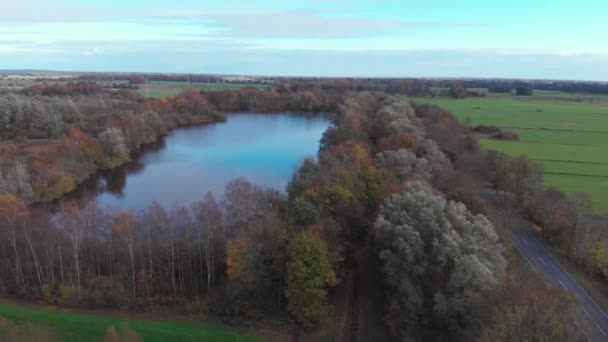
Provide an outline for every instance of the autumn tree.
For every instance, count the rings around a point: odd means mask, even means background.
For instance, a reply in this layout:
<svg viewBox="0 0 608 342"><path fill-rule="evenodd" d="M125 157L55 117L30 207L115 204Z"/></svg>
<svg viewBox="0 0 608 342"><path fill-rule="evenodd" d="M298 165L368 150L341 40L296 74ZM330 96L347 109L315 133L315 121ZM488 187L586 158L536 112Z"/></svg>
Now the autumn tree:
<svg viewBox="0 0 608 342"><path fill-rule="evenodd" d="M328 315L330 308L326 303L327 289L337 284L337 279L329 261L326 243L310 232L304 232L295 237L289 246L289 259L287 265L287 288L285 292L288 300L288 309L298 323L305 328L312 328Z"/></svg>
<svg viewBox="0 0 608 342"><path fill-rule="evenodd" d="M138 225L137 219L134 213L129 211L120 211L113 217L112 227L113 235L124 242L127 249L130 262L131 270L132 293L135 298L136 295L135 268L135 253L136 237Z"/></svg>
<svg viewBox="0 0 608 342"><path fill-rule="evenodd" d="M485 325L477 342L509 342L530 341L563 342L576 341L583 338L582 334L572 321L576 318L572 301L558 288L549 286L541 279L536 274L510 274L498 288L489 323Z"/></svg>

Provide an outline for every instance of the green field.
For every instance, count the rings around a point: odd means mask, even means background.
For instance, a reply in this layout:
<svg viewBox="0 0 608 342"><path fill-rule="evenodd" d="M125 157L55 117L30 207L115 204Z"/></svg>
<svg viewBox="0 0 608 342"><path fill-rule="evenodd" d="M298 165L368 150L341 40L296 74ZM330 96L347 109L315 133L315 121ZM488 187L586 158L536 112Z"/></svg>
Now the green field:
<svg viewBox="0 0 608 342"><path fill-rule="evenodd" d="M608 210L608 107L607 96L540 91L531 97L517 97L506 94L457 100L444 98L413 98L415 102L436 104L450 111L462 122L469 121L473 125L484 124L514 129L520 135L521 141L501 141L485 139L480 141L483 146L512 155L524 154L542 163L545 169L545 186L554 186L568 193L584 192L588 194L595 208L601 210ZM574 99L586 98L580 102Z"/></svg>
<svg viewBox="0 0 608 342"><path fill-rule="evenodd" d="M38 308L33 306L0 302L0 316L17 323L27 321L48 327L54 331L64 341L102 341L108 327L113 325L118 331L125 324L147 342L152 341L226 341L232 342L243 341L259 341L255 337L231 328L218 325L206 324L190 321L149 320L137 319L123 319L103 314L94 314L69 311L62 311Z"/></svg>
<svg viewBox="0 0 608 342"><path fill-rule="evenodd" d="M148 96L154 98L162 98L170 96L174 96L189 88L209 90L229 89L249 87L264 89L271 85L270 81L261 81L258 83L250 83L239 81L235 79L228 82L192 82L189 84L188 82L166 81L151 81L147 84L140 84L138 91L142 96ZM2 78L0 81L0 89L5 89L16 90L41 82L38 82L33 79L8 79ZM97 83L106 86L111 86L115 84L124 84L129 82L126 80L106 80L104 81L94 81ZM78 80L72 79L67 80L50 80L45 82L48 84L63 84L67 82L73 82Z"/></svg>
<svg viewBox="0 0 608 342"><path fill-rule="evenodd" d="M152 81L147 84L140 85L139 93L142 95L157 98L161 98L176 95L185 90L190 86L191 88L211 90L240 88L249 87L253 87L263 89L269 87L270 83L251 83L229 82L192 82L189 84L186 82L158 81Z"/></svg>

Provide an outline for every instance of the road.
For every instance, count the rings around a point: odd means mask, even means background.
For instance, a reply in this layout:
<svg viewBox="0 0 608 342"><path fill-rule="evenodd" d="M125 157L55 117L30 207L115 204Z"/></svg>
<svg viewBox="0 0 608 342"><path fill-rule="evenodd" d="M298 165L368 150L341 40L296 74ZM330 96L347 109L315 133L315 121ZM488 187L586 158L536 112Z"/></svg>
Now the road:
<svg viewBox="0 0 608 342"><path fill-rule="evenodd" d="M574 323L583 330L590 341L608 341L608 316L591 297L552 256L541 243L531 234L525 230L521 230L513 233L513 243L535 271L540 272L546 280L562 288L567 292L578 297L577 312Z"/></svg>

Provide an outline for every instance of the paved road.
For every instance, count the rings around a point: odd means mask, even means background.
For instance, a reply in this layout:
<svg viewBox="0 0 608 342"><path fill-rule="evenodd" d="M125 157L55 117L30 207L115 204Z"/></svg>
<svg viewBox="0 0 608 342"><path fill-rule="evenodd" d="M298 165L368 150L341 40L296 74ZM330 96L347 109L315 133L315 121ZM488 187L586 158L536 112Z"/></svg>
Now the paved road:
<svg viewBox="0 0 608 342"><path fill-rule="evenodd" d="M608 341L608 316L589 295L550 254L541 243L532 235L528 232L523 230L514 233L513 238L513 242L516 247L525 258L531 266L535 270L543 275L545 279L562 288L570 294L577 296L580 300L577 304L580 315L576 315L574 323L582 329L590 341Z"/></svg>

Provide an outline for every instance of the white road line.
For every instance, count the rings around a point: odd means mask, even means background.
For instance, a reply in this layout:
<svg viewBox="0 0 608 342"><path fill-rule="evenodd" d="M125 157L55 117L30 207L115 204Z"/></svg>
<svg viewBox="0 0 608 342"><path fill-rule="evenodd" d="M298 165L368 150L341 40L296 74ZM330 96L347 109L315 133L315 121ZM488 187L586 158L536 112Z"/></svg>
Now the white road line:
<svg viewBox="0 0 608 342"><path fill-rule="evenodd" d="M594 321L595 324L601 332L605 337L608 336L600 326L597 322Z"/></svg>
<svg viewBox="0 0 608 342"><path fill-rule="evenodd" d="M535 267L528 258L523 252L517 245L513 240L513 244L520 253L522 256L532 268L535 272L536 270L536 268Z"/></svg>
<svg viewBox="0 0 608 342"><path fill-rule="evenodd" d="M564 283L560 280L559 281L560 285L561 284L565 291L569 291L568 290Z"/></svg>
<svg viewBox="0 0 608 342"><path fill-rule="evenodd" d="M590 318L591 318L591 317L588 311L582 306L581 307L582 309L586 315Z"/></svg>
<svg viewBox="0 0 608 342"><path fill-rule="evenodd" d="M543 257L538 256L540 257L538 257L543 264L544 265L546 265L546 262L541 258Z"/></svg>
<svg viewBox="0 0 608 342"><path fill-rule="evenodd" d="M530 245L529 244L526 239L522 238L522 240L526 245Z"/></svg>
<svg viewBox="0 0 608 342"><path fill-rule="evenodd" d="M525 233L538 243L541 247L557 265L561 268L563 272L567 274L569 277L585 295L606 318L608 319L608 315L595 301L587 292L587 291L582 288L570 274L569 272L565 270L563 266L551 255L541 242L537 240L537 239L527 232Z"/></svg>

